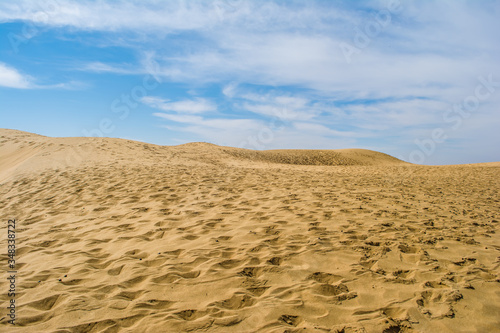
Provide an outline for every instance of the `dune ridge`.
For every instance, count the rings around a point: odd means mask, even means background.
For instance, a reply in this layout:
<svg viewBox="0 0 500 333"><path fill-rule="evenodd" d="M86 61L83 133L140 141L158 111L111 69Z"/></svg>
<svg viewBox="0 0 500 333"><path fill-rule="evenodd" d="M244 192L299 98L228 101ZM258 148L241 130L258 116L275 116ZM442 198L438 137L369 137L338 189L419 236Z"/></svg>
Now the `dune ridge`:
<svg viewBox="0 0 500 333"><path fill-rule="evenodd" d="M207 143L189 143L176 146L163 146L122 139L86 137L76 138L52 138L21 131L5 129L0 129L0 143L2 147L0 151L0 182L13 168L18 172L47 169L96 163L109 163L115 161L147 164L165 162L176 163L197 162L205 164L230 165L245 163L269 163L299 165L324 165L328 166L365 165L392 165L406 163L388 155L374 151L359 149L325 150L278 150L258 151L246 149L219 146Z"/></svg>
<svg viewBox="0 0 500 333"><path fill-rule="evenodd" d="M5 310L0 313L0 332L337 332L496 332L500 326L500 313L499 165L493 164L430 167L409 164L380 153L362 150L328 151L255 151L197 143L166 147L110 138L50 138L13 130L0 130L0 209L4 220L15 217L18 222L17 267L17 327L8 326ZM0 294L2 309L8 300L6 292ZM7 279L0 279L0 290L7 290ZM6 249L6 237L1 237L0 246ZM8 258L1 252L2 263Z"/></svg>

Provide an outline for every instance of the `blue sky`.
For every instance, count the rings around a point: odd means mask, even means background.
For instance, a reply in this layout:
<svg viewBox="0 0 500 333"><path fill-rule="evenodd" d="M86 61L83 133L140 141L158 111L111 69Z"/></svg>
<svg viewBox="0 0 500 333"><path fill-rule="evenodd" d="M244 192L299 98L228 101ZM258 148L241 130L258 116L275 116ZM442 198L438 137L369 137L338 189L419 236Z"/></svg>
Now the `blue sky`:
<svg viewBox="0 0 500 333"><path fill-rule="evenodd" d="M338 149L343 148L365 148L384 152L411 162L426 164L443 164L500 161L500 14L500 1L251 1L235 0L197 1L83 1L60 0L38 1L0 1L0 127L17 129L49 136L104 136L130 139L165 145L174 145L195 141L255 149L304 148Z"/></svg>

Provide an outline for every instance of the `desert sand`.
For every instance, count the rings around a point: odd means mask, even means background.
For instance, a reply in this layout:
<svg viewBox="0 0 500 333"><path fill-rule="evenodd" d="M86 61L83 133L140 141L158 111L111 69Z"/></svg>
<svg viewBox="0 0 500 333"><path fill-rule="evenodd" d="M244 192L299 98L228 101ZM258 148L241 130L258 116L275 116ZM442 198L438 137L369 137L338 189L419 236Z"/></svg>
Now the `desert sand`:
<svg viewBox="0 0 500 333"><path fill-rule="evenodd" d="M120 139L98 138L51 138L3 128L0 132L0 194L2 262L0 332L386 332L500 332L500 163L447 166L420 166L406 163L384 154L365 150L282 150L262 152L197 143L174 146L159 146ZM17 220L16 285L16 327L7 323L7 219Z"/></svg>

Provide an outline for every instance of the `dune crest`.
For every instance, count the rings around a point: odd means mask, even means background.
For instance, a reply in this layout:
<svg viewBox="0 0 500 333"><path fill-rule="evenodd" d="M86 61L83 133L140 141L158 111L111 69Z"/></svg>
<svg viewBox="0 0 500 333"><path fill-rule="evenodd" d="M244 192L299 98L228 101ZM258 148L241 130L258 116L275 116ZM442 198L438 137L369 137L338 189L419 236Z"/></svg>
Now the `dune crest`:
<svg viewBox="0 0 500 333"><path fill-rule="evenodd" d="M0 183L13 173L31 172L37 170L53 169L86 165L108 163L112 162L149 164L160 163L196 163L220 165L251 164L257 165L263 163L298 165L349 166L386 165L402 165L407 163L388 155L374 151L358 149L324 150L274 150L262 151L220 146L208 143L198 142L189 143L176 146L163 146L122 139L86 137L72 138L52 138L21 131L5 129L0 129Z"/></svg>
<svg viewBox="0 0 500 333"><path fill-rule="evenodd" d="M361 149L322 150L296 150L292 149L286 150L273 150L261 151L238 149L223 149L225 153L240 159L256 162L263 162L283 164L300 165L347 166L386 165L402 165L407 163L389 155L373 151Z"/></svg>

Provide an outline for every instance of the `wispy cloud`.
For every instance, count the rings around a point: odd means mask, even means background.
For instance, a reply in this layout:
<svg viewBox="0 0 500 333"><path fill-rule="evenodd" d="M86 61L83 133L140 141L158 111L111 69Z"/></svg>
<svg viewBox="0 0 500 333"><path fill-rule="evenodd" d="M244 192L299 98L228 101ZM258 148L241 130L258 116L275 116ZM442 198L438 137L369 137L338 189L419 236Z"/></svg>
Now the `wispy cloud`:
<svg viewBox="0 0 500 333"><path fill-rule="evenodd" d="M101 62L90 62L76 67L77 70L90 72L101 73L105 73L126 74L126 75L133 74L143 74L143 70L131 65L124 65L108 64Z"/></svg>
<svg viewBox="0 0 500 333"><path fill-rule="evenodd" d="M242 119L216 118L208 118L200 116L162 113L157 112L152 114L170 123L161 125L167 129L181 133L188 133L195 137L191 140L201 140L223 145L237 146L247 138L264 126L264 122L253 119Z"/></svg>
<svg viewBox="0 0 500 333"><path fill-rule="evenodd" d="M112 3L86 0L81 1L67 0L50 1L45 4L28 0L21 0L14 2L0 2L0 22L14 21L19 20L30 21L39 25L58 27L67 26L85 30L102 31L138 31L157 32L163 34L181 31L203 30L209 33L211 29L223 28L228 25L239 27L244 26L253 30L263 31L267 27L271 26L275 29L289 28L291 22L299 22L320 27L324 26L324 19L345 22L352 19L341 8L337 8L333 11L327 6L297 4L281 5L273 2L233 1L215 1L211 2L195 1L171 1L165 2L151 1L131 1L119 0Z"/></svg>
<svg viewBox="0 0 500 333"><path fill-rule="evenodd" d="M260 94L252 93L248 93L237 96L241 102L240 107L245 110L261 115L274 118L278 118L283 121L298 120L307 120L316 117L319 110L311 104L309 99L302 97L294 97L289 95L285 95L273 93Z"/></svg>
<svg viewBox="0 0 500 333"><path fill-rule="evenodd" d="M201 98L197 98L193 100L184 100L172 102L158 97L146 96L141 99L142 102L147 105L154 108L165 111L171 111L179 113L186 113L190 114L203 113L213 111L217 109L215 104L207 99Z"/></svg>

